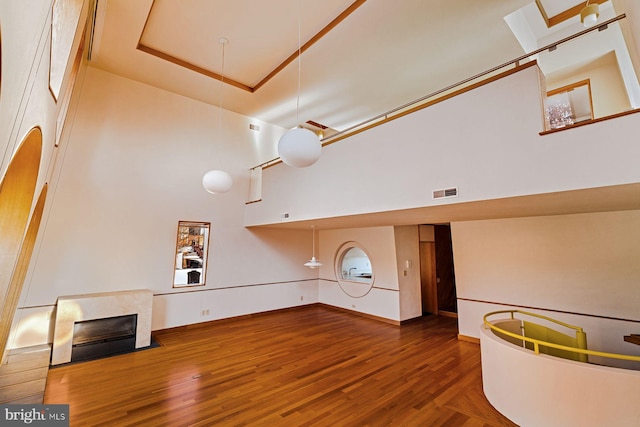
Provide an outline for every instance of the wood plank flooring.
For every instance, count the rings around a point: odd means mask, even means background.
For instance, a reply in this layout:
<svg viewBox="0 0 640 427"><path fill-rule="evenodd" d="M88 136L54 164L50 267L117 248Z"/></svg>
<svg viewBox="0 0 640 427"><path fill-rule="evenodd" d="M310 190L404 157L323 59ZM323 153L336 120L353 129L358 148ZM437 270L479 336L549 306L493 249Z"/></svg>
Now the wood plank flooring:
<svg viewBox="0 0 640 427"><path fill-rule="evenodd" d="M155 332L154 336L163 346L138 352L50 369L44 398L47 404L65 403L70 405L71 426L463 426L467 427L514 426L488 403L482 392L479 344L457 341L456 319L444 317L425 317L397 326L315 305Z"/></svg>

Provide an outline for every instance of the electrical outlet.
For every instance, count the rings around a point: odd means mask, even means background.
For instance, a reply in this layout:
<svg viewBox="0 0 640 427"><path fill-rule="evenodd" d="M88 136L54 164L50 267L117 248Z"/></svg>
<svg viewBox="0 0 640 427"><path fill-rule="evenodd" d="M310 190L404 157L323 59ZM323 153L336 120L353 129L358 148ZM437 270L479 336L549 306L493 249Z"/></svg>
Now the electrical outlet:
<svg viewBox="0 0 640 427"><path fill-rule="evenodd" d="M208 309L203 309L205 310L201 310L201 316L208 316L210 314L210 310Z"/></svg>
<svg viewBox="0 0 640 427"><path fill-rule="evenodd" d="M355 310L356 306L355 304L354 304L352 304L352 308L354 308Z"/></svg>
<svg viewBox="0 0 640 427"><path fill-rule="evenodd" d="M304 296L300 296L300 301L303 301L304 300Z"/></svg>

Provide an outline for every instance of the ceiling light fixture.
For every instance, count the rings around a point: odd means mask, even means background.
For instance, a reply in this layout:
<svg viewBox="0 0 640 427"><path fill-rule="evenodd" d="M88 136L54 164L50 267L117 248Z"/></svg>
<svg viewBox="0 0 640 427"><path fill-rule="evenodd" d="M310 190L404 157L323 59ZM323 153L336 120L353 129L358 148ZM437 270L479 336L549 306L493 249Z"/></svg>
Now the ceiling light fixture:
<svg viewBox="0 0 640 427"><path fill-rule="evenodd" d="M322 266L322 263L317 260L315 256L315 226L312 226L312 256L311 260L310 260L303 265L305 266L314 269L318 267Z"/></svg>
<svg viewBox="0 0 640 427"><path fill-rule="evenodd" d="M596 24L597 20L599 16L599 4L589 4L591 0L587 0L586 5L580 12L580 17L581 21L585 27L590 27Z"/></svg>
<svg viewBox="0 0 640 427"><path fill-rule="evenodd" d="M299 126L295 128L287 131L280 139L278 143L278 152L279 156L285 164L295 167L306 167L315 163L319 158L321 154L322 144L317 135L311 130ZM296 111L296 118L299 123L299 113L301 77L301 58L300 13L300 1L298 1L298 53L297 57L298 65L298 81Z"/></svg>
<svg viewBox="0 0 640 427"><path fill-rule="evenodd" d="M210 170L202 177L202 185L206 191L212 194L216 194L225 193L231 189L233 182L230 174L222 170ZM220 38L219 41L222 46L222 61L220 79L219 105L218 128L218 137L219 145L222 138L222 134L221 130L222 126L222 116L223 112L222 103L222 94L224 86L224 74L225 46L229 41L225 38Z"/></svg>

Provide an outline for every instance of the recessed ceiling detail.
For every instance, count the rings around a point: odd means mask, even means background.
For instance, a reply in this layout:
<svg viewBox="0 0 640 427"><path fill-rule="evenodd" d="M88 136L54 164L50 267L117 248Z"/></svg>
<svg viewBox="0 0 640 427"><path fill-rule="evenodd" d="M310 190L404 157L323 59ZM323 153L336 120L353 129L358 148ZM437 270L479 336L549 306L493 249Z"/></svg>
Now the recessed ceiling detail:
<svg viewBox="0 0 640 427"><path fill-rule="evenodd" d="M367 0L325 0L321 2L306 2L299 12L298 0L275 0L267 2L257 2L246 0L230 2L222 0L185 0L178 2L167 0L154 0L149 12L137 46L138 50L212 78L253 93L274 77L298 57L298 47L302 54L338 25ZM223 79L217 69L221 65L216 62L218 46L213 41L223 37L230 39L227 57L228 70ZM302 44L298 46L298 24L300 20L300 39ZM264 16L270 16L270 23L265 27ZM272 19L274 10L279 11L278 19ZM195 16L184 11L201 11Z"/></svg>

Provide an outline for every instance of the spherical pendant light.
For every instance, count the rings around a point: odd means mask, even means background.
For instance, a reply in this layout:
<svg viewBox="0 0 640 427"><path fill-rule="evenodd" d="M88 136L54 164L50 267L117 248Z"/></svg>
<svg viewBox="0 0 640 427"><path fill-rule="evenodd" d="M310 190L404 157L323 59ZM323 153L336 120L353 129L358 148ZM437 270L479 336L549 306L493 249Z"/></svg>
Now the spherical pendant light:
<svg viewBox="0 0 640 427"><path fill-rule="evenodd" d="M318 136L310 130L301 127L297 127L288 131L280 138L277 149L280 159L286 164L293 167L306 167L315 163L319 158L321 154L322 144ZM298 68L298 82L296 106L296 118L299 119L300 90L301 82L301 14L300 6L301 0L298 0L298 52L297 56Z"/></svg>
<svg viewBox="0 0 640 427"><path fill-rule="evenodd" d="M306 167L315 163L319 158L321 154L322 144L317 135L309 129L301 128L295 128L286 132L280 139L278 143L278 153L283 162L288 165L294 167Z"/></svg>
<svg viewBox="0 0 640 427"><path fill-rule="evenodd" d="M230 190L232 186L232 179L229 173L221 170L211 170L204 175L202 180L202 184L206 191L212 194L219 194L224 193Z"/></svg>
<svg viewBox="0 0 640 427"><path fill-rule="evenodd" d="M231 189L233 182L230 174L221 170L210 170L202 177L202 185L206 191L212 194L219 194L228 192ZM229 42L226 38L220 38L219 41L222 47L222 65L220 77L219 109L218 120L218 140L221 140L222 120L223 109L222 100L222 96L224 85L225 45Z"/></svg>

